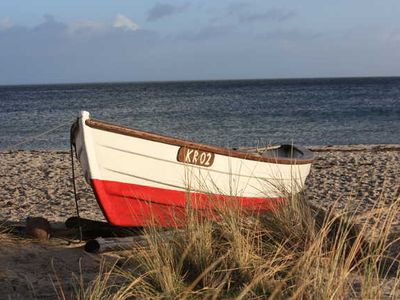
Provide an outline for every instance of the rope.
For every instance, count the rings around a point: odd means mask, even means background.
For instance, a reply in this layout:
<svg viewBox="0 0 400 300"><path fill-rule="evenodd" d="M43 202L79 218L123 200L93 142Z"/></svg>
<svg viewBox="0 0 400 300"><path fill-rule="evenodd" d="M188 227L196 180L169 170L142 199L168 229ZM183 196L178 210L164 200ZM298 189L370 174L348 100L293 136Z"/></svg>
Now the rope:
<svg viewBox="0 0 400 300"><path fill-rule="evenodd" d="M37 135L29 137L13 145L9 146L5 148L5 151L9 151L15 149L15 148L25 144L31 142L36 139L40 137L44 136L55 131L64 126L69 125L76 119L73 119L69 121L61 124L56 127L49 130L41 133Z"/></svg>
<svg viewBox="0 0 400 300"><path fill-rule="evenodd" d="M74 195L76 211L78 219L78 225L79 229L80 241L84 240L83 239L83 238L80 215L78 202L79 198L78 198L76 186L75 173L74 159L73 146L71 142L70 152L71 154L71 161L72 175L72 179Z"/></svg>
<svg viewBox="0 0 400 300"><path fill-rule="evenodd" d="M83 239L83 236L79 208L78 202L79 198L78 198L76 185L75 174L74 155L73 147L74 149L73 140L73 135L74 127L78 123L74 123L71 128L70 137L70 150L71 160L72 176L72 180L74 195L76 211L78 222L79 231L80 243Z"/></svg>
<svg viewBox="0 0 400 300"><path fill-rule="evenodd" d="M78 219L80 242L83 240L82 228L81 223L79 208L78 201L79 199L77 193L76 183L75 176L74 153L73 148L74 148L73 143L73 131L71 127L70 138L70 150L71 160L72 176L72 180L74 195L76 211ZM34 136L32 136L13 145L7 147L5 150L8 151L12 150L22 145L30 142L38 138L46 135L55 131L64 126L69 125L77 118L75 118L67 122L65 122L51 129ZM76 126L74 122L72 127Z"/></svg>

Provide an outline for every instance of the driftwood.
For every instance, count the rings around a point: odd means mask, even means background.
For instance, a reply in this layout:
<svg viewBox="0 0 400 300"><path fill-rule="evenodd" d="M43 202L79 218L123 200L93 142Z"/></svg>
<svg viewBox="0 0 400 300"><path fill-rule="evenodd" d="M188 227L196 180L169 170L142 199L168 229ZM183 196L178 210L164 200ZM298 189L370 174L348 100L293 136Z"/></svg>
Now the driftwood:
<svg viewBox="0 0 400 300"><path fill-rule="evenodd" d="M100 237L88 241L85 246L85 251L92 253L101 253L109 251L113 251L130 249L141 246L147 246L147 239L143 236L136 236L134 237L126 237L108 238L104 238Z"/></svg>
<svg viewBox="0 0 400 300"><path fill-rule="evenodd" d="M82 229L83 236L87 239L95 238L100 236L103 237L123 237L141 234L144 228L138 227L124 227L114 226L108 223L104 222L75 217L71 217L65 221L65 227L73 229L71 228L77 229L80 225Z"/></svg>
<svg viewBox="0 0 400 300"><path fill-rule="evenodd" d="M135 236L127 237L122 237L106 238L100 237L88 241L85 246L85 251L92 253L101 253L109 251L116 251L127 250L138 247L147 247L149 239L143 234ZM157 232L158 236L156 237L163 240L166 244L172 241L174 237L178 234L182 234L182 230L178 229L168 229L170 230L161 231Z"/></svg>

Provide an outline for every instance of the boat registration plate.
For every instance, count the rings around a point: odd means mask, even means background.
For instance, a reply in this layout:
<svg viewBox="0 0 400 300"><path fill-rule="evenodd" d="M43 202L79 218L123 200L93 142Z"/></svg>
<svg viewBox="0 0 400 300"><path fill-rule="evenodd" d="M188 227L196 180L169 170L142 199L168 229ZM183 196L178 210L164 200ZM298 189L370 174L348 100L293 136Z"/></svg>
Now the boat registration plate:
<svg viewBox="0 0 400 300"><path fill-rule="evenodd" d="M177 159L178 161L191 164L208 167L212 166L212 165L214 161L215 155L214 153L196 149L185 147L184 146L179 148Z"/></svg>

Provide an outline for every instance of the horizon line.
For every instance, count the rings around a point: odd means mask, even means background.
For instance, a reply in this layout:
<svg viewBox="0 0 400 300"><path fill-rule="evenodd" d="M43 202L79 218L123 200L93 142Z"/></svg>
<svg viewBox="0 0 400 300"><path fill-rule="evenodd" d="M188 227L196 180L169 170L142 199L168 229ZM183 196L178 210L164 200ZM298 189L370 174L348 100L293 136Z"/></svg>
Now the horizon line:
<svg viewBox="0 0 400 300"><path fill-rule="evenodd" d="M352 79L385 78L400 78L400 75L368 75L362 76L328 76L316 77L312 76L308 77L279 77L271 78L273 77L265 78L232 78L210 79L185 79L163 80L123 80L119 81L115 80L107 81L93 81L71 82L38 83L26 83L4 84L0 84L0 87L25 86L42 86L46 85L50 86L65 85L88 85L111 84L129 84L158 83L168 83L191 82L204 82L227 81L257 81L292 80L312 80L321 79L325 80L334 79Z"/></svg>

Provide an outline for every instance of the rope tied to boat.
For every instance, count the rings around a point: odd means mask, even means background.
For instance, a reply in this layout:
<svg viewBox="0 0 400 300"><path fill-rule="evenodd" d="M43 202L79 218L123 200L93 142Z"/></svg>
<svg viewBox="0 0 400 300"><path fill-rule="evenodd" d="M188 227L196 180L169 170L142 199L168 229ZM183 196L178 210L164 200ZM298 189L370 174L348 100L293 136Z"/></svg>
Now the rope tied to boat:
<svg viewBox="0 0 400 300"><path fill-rule="evenodd" d="M78 205L79 198L77 192L75 174L74 153L74 149L73 134L78 125L76 118L72 119L46 131L36 135L27 138L15 144L7 146L4 151L11 151L22 145L26 144L35 140L40 137L44 136L56 131L64 126L69 125L73 122L70 131L70 149L71 161L72 177L72 181L74 196L76 211L78 219L78 223L79 231L80 243L83 239L81 221L79 209L79 203Z"/></svg>
<svg viewBox="0 0 400 300"><path fill-rule="evenodd" d="M8 151L15 150L15 148L33 141L39 138L40 137L47 135L67 125L70 125L73 120L75 120L75 118L71 120L70 120L67 122L65 122L51 129L36 135L32 136L29 137L15 144L9 146L5 148L5 151Z"/></svg>
<svg viewBox="0 0 400 300"><path fill-rule="evenodd" d="M78 203L79 199L77 192L75 174L74 153L74 147L76 151L74 140L74 135L75 131L79 125L78 123L79 119L77 119L72 125L70 131L70 151L71 161L72 177L72 181L74 196L76 212L78 221L79 235L80 241L84 240L83 239L82 229L81 222L79 207Z"/></svg>

